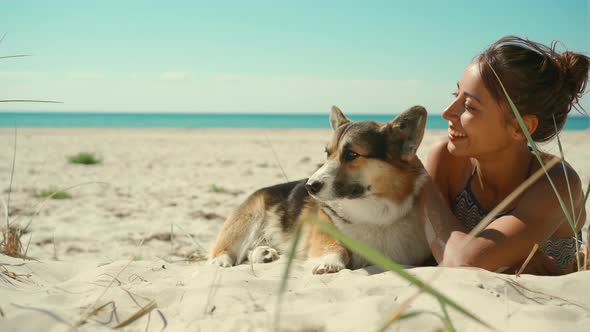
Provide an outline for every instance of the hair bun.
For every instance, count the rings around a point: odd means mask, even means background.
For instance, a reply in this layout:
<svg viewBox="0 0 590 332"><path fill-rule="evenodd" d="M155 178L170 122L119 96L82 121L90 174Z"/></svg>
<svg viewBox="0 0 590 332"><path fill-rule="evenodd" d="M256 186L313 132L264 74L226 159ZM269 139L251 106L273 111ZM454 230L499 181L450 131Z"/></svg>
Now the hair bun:
<svg viewBox="0 0 590 332"><path fill-rule="evenodd" d="M590 59L586 56L577 53L566 51L561 53L558 58L561 66L565 83L565 88L572 99L572 104L576 104L585 91L587 81L590 67Z"/></svg>

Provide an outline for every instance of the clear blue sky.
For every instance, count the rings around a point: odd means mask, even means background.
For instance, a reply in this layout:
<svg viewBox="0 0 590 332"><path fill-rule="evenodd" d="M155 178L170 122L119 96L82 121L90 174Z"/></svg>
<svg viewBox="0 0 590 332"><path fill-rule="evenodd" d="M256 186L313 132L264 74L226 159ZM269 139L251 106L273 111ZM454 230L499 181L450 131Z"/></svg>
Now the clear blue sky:
<svg viewBox="0 0 590 332"><path fill-rule="evenodd" d="M485 1L206 1L34 1L20 0L0 2L0 34L8 33L0 48L0 55L29 54L33 57L0 60L0 99L50 99L64 101L61 105L33 104L0 104L0 110L199 112L328 112L331 105L336 104L348 113L396 113L413 104L424 104L432 114L443 110L464 68L472 58L502 35L513 34L546 43L559 39L568 49L586 53L590 52L589 9L587 0ZM583 103L589 108L587 96Z"/></svg>

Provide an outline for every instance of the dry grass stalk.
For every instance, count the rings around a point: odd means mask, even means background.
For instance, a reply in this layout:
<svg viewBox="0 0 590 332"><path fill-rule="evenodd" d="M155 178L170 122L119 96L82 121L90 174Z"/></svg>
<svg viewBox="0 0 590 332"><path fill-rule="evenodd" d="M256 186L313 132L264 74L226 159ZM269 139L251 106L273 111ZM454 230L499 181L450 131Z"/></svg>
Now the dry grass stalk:
<svg viewBox="0 0 590 332"><path fill-rule="evenodd" d="M216 307L215 306L210 304L212 303L217 291L219 288L221 284L221 276L219 272L221 270L217 269L214 275L213 279L209 288L209 290L206 303L204 309L204 315L208 315L213 313L212 312L216 309L212 309Z"/></svg>
<svg viewBox="0 0 590 332"><path fill-rule="evenodd" d="M119 323L116 304L114 301L109 301L101 306L96 308L89 314L89 318L92 316L97 315L103 311L106 307L110 306L111 308L111 314L109 320L103 324L107 324L111 322L113 317L115 318L117 323Z"/></svg>
<svg viewBox="0 0 590 332"><path fill-rule="evenodd" d="M585 255L584 264L583 270L590 270L590 229L587 234L586 247Z"/></svg>
<svg viewBox="0 0 590 332"><path fill-rule="evenodd" d="M574 302L558 296L529 288L525 286L517 281L507 277L497 276L495 277L506 282L516 290L524 296L537 302L541 304L538 300L552 300L556 299L562 301L567 304L571 305L576 306L590 313L590 309L582 304ZM526 296L527 295L519 290L523 290L541 297L537 299Z"/></svg>
<svg viewBox="0 0 590 332"><path fill-rule="evenodd" d="M111 307L111 314L109 320L106 322L102 322L102 324L108 324L112 322L113 316L117 324L112 328L117 329L122 328L129 325L149 313L153 310L157 308L157 304L154 300L150 300L145 306L140 306L139 304L128 291L126 291L133 300L140 308L139 310L129 317L123 321L119 323L119 318L117 312L117 307L115 302L111 300L100 306L84 314L84 318L77 321L77 322L71 327L75 329L80 326L84 325L91 317L99 314L104 311L107 307ZM163 321L165 326L167 326L167 322L162 313L158 312Z"/></svg>
<svg viewBox="0 0 590 332"><path fill-rule="evenodd" d="M86 311L82 313L80 318L74 323L68 331L76 331L78 327L85 323L90 316L93 310L90 308L95 308L101 299L114 284L116 281L120 283L119 276L137 259L138 255L136 254L121 268L115 276L113 276L110 282L105 288L102 293L98 296L92 305L88 307ZM145 239L149 236L145 236L141 240L136 247L136 251L144 245ZM154 234L151 231L150 234ZM146 308L147 306L143 307Z"/></svg>
<svg viewBox="0 0 590 332"><path fill-rule="evenodd" d="M9 271L6 267L2 266L2 271L0 271L0 273L9 277L15 280L18 280L17 277L16 273Z"/></svg>
<svg viewBox="0 0 590 332"><path fill-rule="evenodd" d="M53 238L52 242L53 246L53 258L55 261L59 260L58 258L57 251L57 247L55 239L55 231L53 234Z"/></svg>
<svg viewBox="0 0 590 332"><path fill-rule="evenodd" d="M21 277L31 278L31 274L18 274L14 272L8 270L5 266L1 265L0 266L0 275L4 281L14 286L15 285L3 276L5 276L9 278L19 282L23 282L24 281Z"/></svg>
<svg viewBox="0 0 590 332"><path fill-rule="evenodd" d="M134 296L130 291L123 289L133 301L137 306L141 308L136 315L142 312L142 310L147 310L145 309L151 306L152 306L152 301L154 306L156 307L149 309L152 310L158 307L157 306L154 301L140 295L134 294L136 295ZM163 331L167 328L168 322L167 324L167 320L163 314L159 309L156 309L156 312L160 317L162 321L163 325L161 331ZM142 307L139 303L135 297L135 296L136 296L140 297L144 300L149 302L146 306ZM151 311L148 313L145 331L148 331L151 320ZM138 318L142 316L137 317Z"/></svg>
<svg viewBox="0 0 590 332"><path fill-rule="evenodd" d="M524 270L538 249L539 247L540 246L536 243L535 243L531 251L521 267L516 274L516 277L519 277L520 275Z"/></svg>
<svg viewBox="0 0 590 332"><path fill-rule="evenodd" d="M149 313L156 308L157 308L157 303L153 300L149 302L149 303L142 307L135 313L125 320L114 327L116 329L122 328L130 324L139 319L145 315Z"/></svg>
<svg viewBox="0 0 590 332"><path fill-rule="evenodd" d="M16 226L10 226L2 231L3 239L2 244L0 247L0 253L13 257L20 258L24 257L22 250L23 249L21 239L22 233L20 228Z"/></svg>
<svg viewBox="0 0 590 332"><path fill-rule="evenodd" d="M105 288L104 290L98 297L95 301L94 304L88 307L86 312L82 312L81 316L71 327L68 331L76 331L78 327L86 323L86 322L91 316L95 314L97 309L90 309L92 308L96 308L96 306L100 300L113 285L117 279L118 282L118 276L133 262L132 258L118 273Z"/></svg>

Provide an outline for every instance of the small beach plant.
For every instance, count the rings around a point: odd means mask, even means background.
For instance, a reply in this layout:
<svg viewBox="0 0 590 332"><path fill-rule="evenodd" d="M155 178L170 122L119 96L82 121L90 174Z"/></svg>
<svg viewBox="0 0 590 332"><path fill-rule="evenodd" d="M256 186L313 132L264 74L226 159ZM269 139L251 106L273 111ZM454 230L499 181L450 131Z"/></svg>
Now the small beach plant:
<svg viewBox="0 0 590 332"><path fill-rule="evenodd" d="M33 196L36 198L49 198L58 200L65 199L71 199L72 195L64 191L62 191L55 189L50 189L48 190L43 190L36 192Z"/></svg>
<svg viewBox="0 0 590 332"><path fill-rule="evenodd" d="M214 184L212 184L209 191L215 193L226 193L227 191L227 189L221 186Z"/></svg>
<svg viewBox="0 0 590 332"><path fill-rule="evenodd" d="M86 152L81 152L77 154L68 158L68 161L73 164L77 164L90 165L98 164L102 162L102 160L97 157L92 153Z"/></svg>

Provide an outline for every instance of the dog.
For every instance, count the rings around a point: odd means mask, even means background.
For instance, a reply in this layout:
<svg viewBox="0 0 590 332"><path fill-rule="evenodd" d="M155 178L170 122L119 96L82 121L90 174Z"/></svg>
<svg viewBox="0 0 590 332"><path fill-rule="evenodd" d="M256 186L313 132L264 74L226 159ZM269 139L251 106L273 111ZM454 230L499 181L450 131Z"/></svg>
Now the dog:
<svg viewBox="0 0 590 332"><path fill-rule="evenodd" d="M303 243L298 255L307 255L313 274L335 273L345 268L357 269L369 264L364 258L348 250L338 241L321 232L318 227L304 221L313 219L331 224L347 236L368 245L402 265L421 265L431 254L424 232L418 219L417 195L428 175L415 156L423 137L427 114L423 106L413 106L385 124L372 121L351 122L335 105L331 110L330 123L333 133L331 140L326 147L327 161L308 179L280 184L260 189L248 197L225 221L212 248L209 263L225 267L229 267L248 261L255 263L268 263L278 259L280 253L288 252L292 237L300 225L305 225L302 237Z"/></svg>

